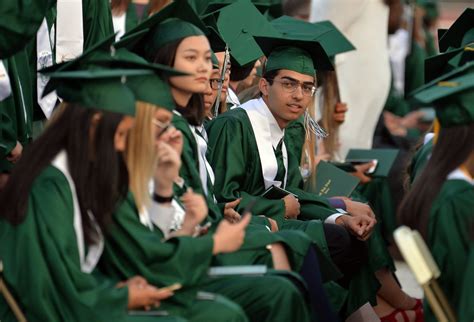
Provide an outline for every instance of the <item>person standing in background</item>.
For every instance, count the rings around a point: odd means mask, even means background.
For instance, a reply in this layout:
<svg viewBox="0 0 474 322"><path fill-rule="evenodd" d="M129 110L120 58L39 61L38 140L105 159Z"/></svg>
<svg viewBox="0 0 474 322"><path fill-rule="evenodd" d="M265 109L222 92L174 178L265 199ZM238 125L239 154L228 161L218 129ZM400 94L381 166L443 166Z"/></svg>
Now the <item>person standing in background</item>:
<svg viewBox="0 0 474 322"><path fill-rule="evenodd" d="M347 116L349 122L345 122L340 128L341 144L339 158L344 157L350 148L371 148L373 135L379 116L383 109L390 87L390 71L387 34L387 25L389 11L387 1L379 0L355 0L351 1L339 0L313 0L311 9L310 22L331 20L358 50L336 56L336 67L340 90L341 99L353 108L348 109Z"/></svg>

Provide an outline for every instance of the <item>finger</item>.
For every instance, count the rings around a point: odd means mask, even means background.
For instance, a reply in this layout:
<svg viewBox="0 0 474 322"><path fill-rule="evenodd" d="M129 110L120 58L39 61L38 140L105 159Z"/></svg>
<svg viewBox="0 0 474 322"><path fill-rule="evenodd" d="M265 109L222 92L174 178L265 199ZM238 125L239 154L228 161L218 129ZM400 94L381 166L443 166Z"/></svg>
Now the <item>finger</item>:
<svg viewBox="0 0 474 322"><path fill-rule="evenodd" d="M238 225L243 228L244 228L249 224L251 219L251 215L249 214L247 214L243 216L240 221L237 225Z"/></svg>
<svg viewBox="0 0 474 322"><path fill-rule="evenodd" d="M234 208L240 203L241 199L240 197L239 199L237 199L231 202L229 202L226 204L226 208Z"/></svg>

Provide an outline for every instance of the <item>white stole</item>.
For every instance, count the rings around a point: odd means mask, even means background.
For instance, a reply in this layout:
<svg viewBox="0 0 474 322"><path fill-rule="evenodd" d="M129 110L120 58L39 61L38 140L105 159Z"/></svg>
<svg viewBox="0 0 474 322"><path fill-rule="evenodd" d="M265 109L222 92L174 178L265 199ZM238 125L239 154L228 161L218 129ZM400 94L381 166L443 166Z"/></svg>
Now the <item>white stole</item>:
<svg viewBox="0 0 474 322"><path fill-rule="evenodd" d="M213 186L215 181L215 176L213 170L208 161L206 157L207 149L207 143L204 137L196 133L196 130L201 132L203 136L208 136L203 126L199 127L192 126L190 125L191 132L192 132L197 144L199 157L199 169L200 177L204 192L207 196L209 194L207 184L208 176Z"/></svg>
<svg viewBox="0 0 474 322"><path fill-rule="evenodd" d="M42 23L37 34L37 69L38 71L53 64L53 59L51 41L49 36L49 32L47 22L44 18ZM50 93L42 98L43 91L50 78L37 72L37 97L38 103L45 115L47 119L49 119L54 108L57 100L57 96L55 91Z"/></svg>
<svg viewBox="0 0 474 322"><path fill-rule="evenodd" d="M99 240L96 244L90 245L87 254L85 254L85 246L82 222L82 219L74 182L70 174L68 167L68 160L66 152L63 149L55 158L52 162L52 165L62 172L69 184L73 200L74 218L74 227L80 260L81 271L85 273L91 273L97 265L104 248L104 238L100 228L97 223L92 213L88 213L93 223L94 228L99 236Z"/></svg>
<svg viewBox="0 0 474 322"><path fill-rule="evenodd" d="M127 12L124 12L124 13L118 16L113 15L112 17L113 23L114 32L116 33L116 41L117 41L125 34L126 30L126 18Z"/></svg>
<svg viewBox="0 0 474 322"><path fill-rule="evenodd" d="M282 144L282 152L285 170L285 175L283 185L281 181L275 180L278 170L278 163L272 143L270 126L268 118L274 116L268 115L269 111L268 108L262 98L261 98L248 101L241 106L246 112L249 118L254 133L261 162L261 166L262 170L265 187L266 190L273 185L283 188L286 188L288 169L288 156L286 146L284 142ZM268 113L264 110L267 109Z"/></svg>
<svg viewBox="0 0 474 322"><path fill-rule="evenodd" d="M56 63L62 63L60 62L71 60L81 55L83 51L84 36L83 25L83 15L82 0L57 0L56 42Z"/></svg>
<svg viewBox="0 0 474 322"><path fill-rule="evenodd" d="M234 91L229 87L227 91L226 103L229 103L233 105L228 109L233 109L240 106L241 104L238 97Z"/></svg>
<svg viewBox="0 0 474 322"><path fill-rule="evenodd" d="M5 67L1 59L0 62L0 101L2 101L11 95L11 86L9 77Z"/></svg>

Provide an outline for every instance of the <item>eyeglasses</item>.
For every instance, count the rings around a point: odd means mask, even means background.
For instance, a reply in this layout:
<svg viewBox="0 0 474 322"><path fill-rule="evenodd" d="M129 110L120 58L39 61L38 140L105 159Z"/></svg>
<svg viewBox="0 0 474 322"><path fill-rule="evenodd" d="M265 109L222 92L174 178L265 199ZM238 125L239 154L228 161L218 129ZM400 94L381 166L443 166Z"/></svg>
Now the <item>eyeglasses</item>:
<svg viewBox="0 0 474 322"><path fill-rule="evenodd" d="M160 129L161 129L160 133L156 136L159 137L164 134L167 130L174 127L170 122L166 123L164 123L156 119L154 119L153 118L152 123Z"/></svg>
<svg viewBox="0 0 474 322"><path fill-rule="evenodd" d="M296 88L300 87L304 96L312 97L316 91L316 87L312 84L304 83L299 82L299 81L284 79L285 80L268 79L267 81L271 81L279 83L284 91L288 93L293 93L298 89Z"/></svg>
<svg viewBox="0 0 474 322"><path fill-rule="evenodd" d="M213 90L218 90L220 85L222 84L222 80L217 78L212 78L214 79L210 79L210 85Z"/></svg>

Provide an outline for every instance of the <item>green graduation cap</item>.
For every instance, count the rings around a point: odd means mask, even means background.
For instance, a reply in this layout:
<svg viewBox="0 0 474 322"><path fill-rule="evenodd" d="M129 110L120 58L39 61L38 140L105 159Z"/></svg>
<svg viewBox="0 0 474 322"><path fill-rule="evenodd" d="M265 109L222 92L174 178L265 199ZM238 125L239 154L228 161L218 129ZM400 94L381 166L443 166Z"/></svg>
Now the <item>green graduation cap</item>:
<svg viewBox="0 0 474 322"><path fill-rule="evenodd" d="M439 15L439 7L438 0L416 0L416 4L421 7L425 10L425 15L430 19L434 19L438 17Z"/></svg>
<svg viewBox="0 0 474 322"><path fill-rule="evenodd" d="M141 76L152 73L151 71L143 70L121 70L117 69L111 70L97 68L94 70L60 71L49 74L50 79L43 95L45 95L52 90L56 90L58 96L70 103L78 103L87 108L94 108L129 115L135 115L135 97L133 91L126 85L128 77Z"/></svg>
<svg viewBox="0 0 474 322"><path fill-rule="evenodd" d="M169 85L157 75L163 73L176 76L185 74L169 67L157 64L152 64L123 48L115 49L111 43L112 39L108 38L93 48L74 60L47 68L39 72L51 78L45 88L43 95L47 95L51 91L56 90L59 96L70 102L79 102L86 106L96 107L108 110L120 111L127 114L126 109L130 102L130 93L132 93L132 99L144 101L172 110L174 106L170 91ZM107 93L112 93L110 98Z"/></svg>
<svg viewBox="0 0 474 322"><path fill-rule="evenodd" d="M436 114L441 126L446 127L469 124L474 122L474 67L473 63L469 63L452 72L449 76L443 79L420 91L415 95L415 99L423 104L432 104L435 106Z"/></svg>
<svg viewBox="0 0 474 322"><path fill-rule="evenodd" d="M297 38L287 37L282 37L278 38L264 37L256 37L256 41L260 46L267 57L265 69L267 71L279 69L289 69L300 73L315 76L315 70L333 70L334 68L329 57L324 50L319 42L314 40L302 40Z"/></svg>
<svg viewBox="0 0 474 322"><path fill-rule="evenodd" d="M232 4L224 7L213 15L217 15L217 26L219 33L229 47L233 58L238 65L244 66L259 59L264 54L255 41L254 36L279 37L280 35L272 26L269 22L249 0L240 0Z"/></svg>
<svg viewBox="0 0 474 322"><path fill-rule="evenodd" d="M353 50L355 49L351 42L342 34L332 22L328 21L323 21L315 23L311 23L287 16L283 16L272 21L272 25L282 34L287 37L291 37L295 39L306 40L315 40L319 42L327 54L332 57L338 54Z"/></svg>
<svg viewBox="0 0 474 322"><path fill-rule="evenodd" d="M279 17L283 15L283 10L282 1L280 0L252 0L252 1L259 11L270 21Z"/></svg>
<svg viewBox="0 0 474 322"><path fill-rule="evenodd" d="M430 82L446 73L451 71L461 66L470 61L474 61L474 42L460 48L454 49L450 49L444 53L440 54L430 57L425 60L425 82Z"/></svg>
<svg viewBox="0 0 474 322"><path fill-rule="evenodd" d="M458 48L466 45L470 43L474 42L474 8L467 8L461 15L453 24L444 34L439 41L439 47L441 52L445 52L450 47Z"/></svg>
<svg viewBox="0 0 474 322"><path fill-rule="evenodd" d="M156 51L163 46L174 41L187 37L205 35L207 31L205 26L191 5L185 0L176 0L157 13L153 15L125 34L116 45L118 47L125 47L134 52L144 57L151 61Z"/></svg>

